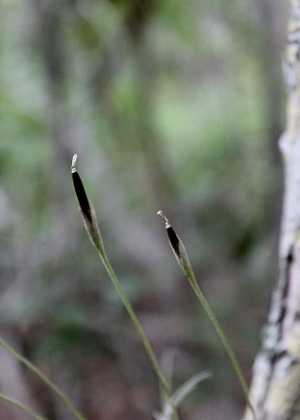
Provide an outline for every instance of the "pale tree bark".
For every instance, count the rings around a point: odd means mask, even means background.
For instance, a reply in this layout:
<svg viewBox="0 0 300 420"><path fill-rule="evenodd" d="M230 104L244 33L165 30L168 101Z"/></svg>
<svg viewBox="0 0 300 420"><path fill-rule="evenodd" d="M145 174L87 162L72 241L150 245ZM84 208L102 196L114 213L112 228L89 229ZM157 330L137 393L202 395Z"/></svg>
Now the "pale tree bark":
<svg viewBox="0 0 300 420"><path fill-rule="evenodd" d="M258 420L300 420L300 414L300 0L290 0L290 12L288 24L287 44L284 60L284 67L288 94L287 115L287 125L286 130L279 141L279 145L283 158L285 173L285 187L279 253L279 278L273 296L268 322L264 331L262 348L256 358L253 369L253 377L250 392L250 397L254 406ZM249 420L253 418L252 414L247 410L243 420Z"/></svg>

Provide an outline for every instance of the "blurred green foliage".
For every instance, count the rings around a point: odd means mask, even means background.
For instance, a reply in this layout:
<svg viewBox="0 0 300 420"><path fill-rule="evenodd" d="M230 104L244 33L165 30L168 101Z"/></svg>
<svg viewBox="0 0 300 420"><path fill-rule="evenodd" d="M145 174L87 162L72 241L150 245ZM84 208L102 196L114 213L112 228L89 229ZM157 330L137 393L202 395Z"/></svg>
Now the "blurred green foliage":
<svg viewBox="0 0 300 420"><path fill-rule="evenodd" d="M276 149L283 122L283 89L280 70L280 56L285 27L284 5L263 1L273 12L262 22L259 2L233 1L137 1L33 0L2 2L0 17L1 92L0 97L0 144L1 314L3 327L17 332L30 350L30 358L44 361L67 358L76 347L76 369L86 373L76 379L80 396L73 394L89 418L102 419L143 419L158 405L156 382L151 372L144 373L147 363L120 302L84 232L72 188L69 170L73 153L79 153L78 167L97 212L107 252L159 355L176 348L175 381L179 383L198 370L211 368L215 376L213 384L201 384L197 398L190 398L184 406L184 418L206 418L203 400L209 389L216 401L223 394L232 399L235 412L228 412L228 416L237 417L243 407L243 398L222 348L172 258L156 210L163 209L184 241L203 289L230 338L248 375L259 340L259 332L268 309L268 301L275 273L275 235L279 226L281 179ZM114 387L120 397L118 413L107 415L108 400L116 402L116 394L107 392L105 401L96 395L86 398L99 380L103 389ZM58 381L65 381L61 362L57 374ZM88 349L98 349L98 357L90 356ZM266 50L271 50L272 62L265 60Z"/></svg>

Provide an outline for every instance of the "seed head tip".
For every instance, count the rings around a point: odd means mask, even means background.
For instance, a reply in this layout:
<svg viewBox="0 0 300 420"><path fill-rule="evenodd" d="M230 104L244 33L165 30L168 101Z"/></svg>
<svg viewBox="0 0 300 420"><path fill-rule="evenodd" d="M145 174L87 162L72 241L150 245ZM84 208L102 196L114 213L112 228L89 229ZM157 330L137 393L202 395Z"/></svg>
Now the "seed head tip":
<svg viewBox="0 0 300 420"><path fill-rule="evenodd" d="M161 210L160 209L157 213L158 215L162 217L165 221L166 227L167 228L171 226L167 218Z"/></svg>
<svg viewBox="0 0 300 420"><path fill-rule="evenodd" d="M72 173L75 173L76 171L76 167L75 167L78 155L77 157L77 153L76 155L75 153L72 159L71 170Z"/></svg>

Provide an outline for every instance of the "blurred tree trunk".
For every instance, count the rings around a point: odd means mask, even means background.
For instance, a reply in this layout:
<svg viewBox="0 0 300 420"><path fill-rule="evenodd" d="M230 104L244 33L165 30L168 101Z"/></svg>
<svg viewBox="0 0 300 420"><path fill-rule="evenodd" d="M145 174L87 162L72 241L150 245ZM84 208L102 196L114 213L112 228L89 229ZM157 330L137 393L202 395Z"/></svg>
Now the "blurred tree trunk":
<svg viewBox="0 0 300 420"><path fill-rule="evenodd" d="M288 93L287 120L287 127L279 142L280 149L283 156L285 168L285 185L279 256L279 278L273 296L268 322L264 331L262 348L255 361L253 371L253 378L250 392L252 402L255 408L258 420L291 420L300 419L300 274L300 148L300 0L290 0L290 11L286 51L284 62L286 81ZM243 420L253 419L251 413L247 411Z"/></svg>

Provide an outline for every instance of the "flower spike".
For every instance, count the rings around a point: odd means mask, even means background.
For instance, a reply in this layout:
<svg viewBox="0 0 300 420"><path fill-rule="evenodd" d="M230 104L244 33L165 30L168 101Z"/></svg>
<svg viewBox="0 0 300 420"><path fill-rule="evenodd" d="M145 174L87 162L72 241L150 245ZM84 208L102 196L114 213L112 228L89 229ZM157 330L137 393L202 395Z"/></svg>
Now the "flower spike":
<svg viewBox="0 0 300 420"><path fill-rule="evenodd" d="M92 243L97 247L103 247L102 239L100 233L97 222L96 217L95 211L87 196L85 189L80 176L75 167L77 159L77 153L73 157L71 167L71 171L73 183L76 195L79 203L79 207L83 218L84 225L86 229Z"/></svg>

